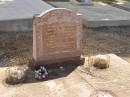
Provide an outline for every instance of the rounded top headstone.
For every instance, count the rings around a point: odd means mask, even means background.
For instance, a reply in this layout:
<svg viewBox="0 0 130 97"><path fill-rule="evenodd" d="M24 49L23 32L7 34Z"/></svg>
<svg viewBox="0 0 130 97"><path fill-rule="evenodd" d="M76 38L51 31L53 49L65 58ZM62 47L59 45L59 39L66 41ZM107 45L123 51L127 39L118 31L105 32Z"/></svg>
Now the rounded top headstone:
<svg viewBox="0 0 130 97"><path fill-rule="evenodd" d="M33 57L36 62L44 64L48 64L57 62L66 61L70 59L72 59L76 57L80 57L81 53L81 49L82 31L82 21L81 14L78 14L68 9L64 8L55 8L46 11L37 16L35 16L33 23Z"/></svg>

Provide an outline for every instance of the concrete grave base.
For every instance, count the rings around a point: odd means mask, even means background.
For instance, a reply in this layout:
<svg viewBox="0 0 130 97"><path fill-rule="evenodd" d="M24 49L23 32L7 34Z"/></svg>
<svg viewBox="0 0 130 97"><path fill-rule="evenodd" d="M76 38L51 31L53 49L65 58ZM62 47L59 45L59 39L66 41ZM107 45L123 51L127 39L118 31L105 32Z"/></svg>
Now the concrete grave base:
<svg viewBox="0 0 130 97"><path fill-rule="evenodd" d="M78 66L80 67L76 68L70 73L66 76L52 80L44 81L38 82L40 81L31 82L15 85L8 85L5 83L4 83L6 67L2 68L0 68L0 94L1 92L0 97L92 97L89 95L95 95L95 93L98 93L103 91L115 95L112 97L130 97L130 73L130 63L129 63L117 56L113 54L109 54L110 58L110 67L107 69L102 70L93 68L93 67L90 68L90 72L87 72L84 68L83 70L83 66ZM56 74L62 75L66 72L59 72ZM84 65L87 65L87 59L89 58L85 57L86 61L85 61ZM71 68L71 65L70 67L67 68Z"/></svg>
<svg viewBox="0 0 130 97"><path fill-rule="evenodd" d="M53 8L52 6L48 4L41 0L0 0L0 31L17 32L28 32L32 31L32 22L33 16L37 15L35 14L40 14L40 13L49 9Z"/></svg>
<svg viewBox="0 0 130 97"><path fill-rule="evenodd" d="M126 3L117 4L115 3L111 5L113 6L127 11L130 11L130 2Z"/></svg>
<svg viewBox="0 0 130 97"><path fill-rule="evenodd" d="M71 4L71 2L53 2L53 1L49 3L56 7L62 7L70 9L73 11L83 14L83 17L84 21L83 21L85 26L90 27L99 27L110 26L108 27L115 26L129 26L130 24L130 13L127 11L113 7L109 5L102 3L94 3L94 5L92 6L82 6Z"/></svg>
<svg viewBox="0 0 130 97"><path fill-rule="evenodd" d="M93 4L91 0L88 0L88 2L79 2L75 0L71 0L69 1L73 4L84 6L82 5L87 6L89 6L93 5Z"/></svg>
<svg viewBox="0 0 130 97"><path fill-rule="evenodd" d="M32 19L31 18L29 19L22 19L14 20L0 21L0 31L7 32L13 32L11 31L16 32L32 32Z"/></svg>

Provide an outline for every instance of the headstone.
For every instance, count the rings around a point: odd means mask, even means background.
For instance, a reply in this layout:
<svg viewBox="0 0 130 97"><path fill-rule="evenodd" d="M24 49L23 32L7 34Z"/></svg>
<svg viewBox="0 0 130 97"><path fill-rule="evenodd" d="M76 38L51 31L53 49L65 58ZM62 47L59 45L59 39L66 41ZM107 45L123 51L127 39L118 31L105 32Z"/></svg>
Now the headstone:
<svg viewBox="0 0 130 97"><path fill-rule="evenodd" d="M70 10L63 8L53 8L55 9L48 10L39 15L34 17L33 24L33 58L35 63L38 64L43 65L57 63L63 62L71 60L80 60L82 45L82 21L81 14L77 14L73 12Z"/></svg>

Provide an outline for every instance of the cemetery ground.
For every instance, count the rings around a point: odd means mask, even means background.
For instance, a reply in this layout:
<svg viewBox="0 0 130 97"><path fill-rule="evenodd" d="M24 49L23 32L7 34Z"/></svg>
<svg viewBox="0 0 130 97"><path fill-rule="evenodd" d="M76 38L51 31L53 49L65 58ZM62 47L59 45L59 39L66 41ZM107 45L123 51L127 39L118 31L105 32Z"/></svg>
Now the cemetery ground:
<svg viewBox="0 0 130 97"><path fill-rule="evenodd" d="M100 90L107 90L111 92L112 91L118 97L129 97L130 95L130 82L129 84L130 76L130 69L129 65L130 59L130 27L110 27L92 28L94 29L84 27L83 44L84 44L83 48L83 52L84 56L89 56L99 54L110 54L111 60L110 68L109 68L105 70L99 70L92 67L85 69L81 66L82 67L73 66L69 65L64 67L59 70L60 69L53 69L54 73L52 76L52 78L46 81L37 81L30 76L29 75L30 78L25 83L16 85L7 85L3 80L5 76L4 77L5 70L8 66L19 65L26 65L31 64L32 54L32 33L30 32L26 33L22 32L0 32L0 67L1 65L0 74L0 97L89 97L93 91ZM122 60L121 58L125 59L126 61ZM111 54L112 53L117 54L115 55ZM118 55L119 57L115 56Z"/></svg>
<svg viewBox="0 0 130 97"><path fill-rule="evenodd" d="M83 44L83 54L86 56L90 55L88 56L99 54L108 54L112 53L117 55L129 62L130 62L130 35L129 30L130 32L130 27L110 27L92 28L93 29L84 27ZM0 32L0 66L8 66L24 64L28 63L31 59L32 53L32 33L30 32L27 33L23 32Z"/></svg>

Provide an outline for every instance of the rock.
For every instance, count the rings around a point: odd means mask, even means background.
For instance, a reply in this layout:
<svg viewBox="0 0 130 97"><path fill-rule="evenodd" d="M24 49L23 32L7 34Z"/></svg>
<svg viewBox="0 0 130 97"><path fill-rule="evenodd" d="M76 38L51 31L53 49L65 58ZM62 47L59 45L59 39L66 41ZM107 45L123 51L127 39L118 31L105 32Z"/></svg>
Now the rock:
<svg viewBox="0 0 130 97"><path fill-rule="evenodd" d="M110 59L111 58L107 55L95 55L97 56L92 56L90 59L91 64L90 62L90 64L99 69L104 69L109 67Z"/></svg>
<svg viewBox="0 0 130 97"><path fill-rule="evenodd" d="M13 67L9 67L7 70L7 76L6 81L9 83L16 84L14 83L19 83L25 81L27 74L28 67L26 66L15 66Z"/></svg>

